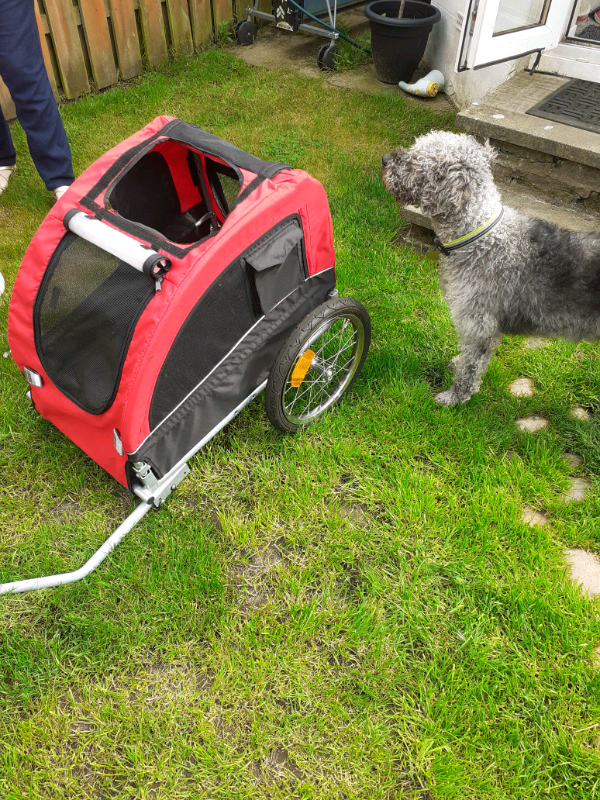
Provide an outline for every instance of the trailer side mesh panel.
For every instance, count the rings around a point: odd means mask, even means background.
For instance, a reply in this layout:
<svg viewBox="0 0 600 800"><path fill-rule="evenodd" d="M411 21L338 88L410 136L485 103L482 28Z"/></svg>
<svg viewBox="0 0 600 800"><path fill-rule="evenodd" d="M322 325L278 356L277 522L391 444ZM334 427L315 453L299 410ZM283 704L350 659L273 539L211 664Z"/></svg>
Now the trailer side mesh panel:
<svg viewBox="0 0 600 800"><path fill-rule="evenodd" d="M149 426L152 431L209 373L226 355L254 324L259 316L255 309L250 287L241 261L237 260L222 273L200 299L180 329L165 360L156 382L149 413Z"/></svg>
<svg viewBox="0 0 600 800"><path fill-rule="evenodd" d="M72 401L91 414L100 414L111 405L117 390L123 364L136 322L154 293L154 281L129 265L70 232L62 241L50 261L34 306L35 345L43 367L54 384Z"/></svg>

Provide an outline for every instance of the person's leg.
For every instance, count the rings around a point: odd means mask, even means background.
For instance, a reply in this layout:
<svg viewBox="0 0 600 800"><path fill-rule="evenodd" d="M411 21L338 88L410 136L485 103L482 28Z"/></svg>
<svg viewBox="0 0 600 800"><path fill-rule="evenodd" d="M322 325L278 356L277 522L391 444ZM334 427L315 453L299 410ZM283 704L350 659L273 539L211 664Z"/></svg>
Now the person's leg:
<svg viewBox="0 0 600 800"><path fill-rule="evenodd" d="M13 171L16 160L16 155L10 132L8 125L0 107L0 196L8 186L9 180ZM0 284L1 282L1 273L0 275Z"/></svg>
<svg viewBox="0 0 600 800"><path fill-rule="evenodd" d="M34 9L33 0L0 0L0 73L10 92L16 108L18 119L25 132L32 159L36 168L47 188L51 191L61 186L70 185L74 180L70 148L58 109L52 93L43 58ZM0 129L0 144L3 135Z"/></svg>
<svg viewBox="0 0 600 800"><path fill-rule="evenodd" d="M9 127L0 107L0 168L5 167L11 167L15 165L16 161L16 154Z"/></svg>

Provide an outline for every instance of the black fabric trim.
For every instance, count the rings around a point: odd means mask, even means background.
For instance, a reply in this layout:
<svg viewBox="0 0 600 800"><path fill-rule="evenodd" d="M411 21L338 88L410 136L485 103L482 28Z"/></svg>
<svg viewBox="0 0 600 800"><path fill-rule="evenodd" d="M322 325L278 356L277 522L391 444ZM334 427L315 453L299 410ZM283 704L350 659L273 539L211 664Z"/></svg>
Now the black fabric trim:
<svg viewBox="0 0 600 800"><path fill-rule="evenodd" d="M270 179L280 172L286 169L292 169L289 165L281 163L272 162L273 166L264 170L253 179L238 197L233 207L234 209L242 202L266 179Z"/></svg>
<svg viewBox="0 0 600 800"><path fill-rule="evenodd" d="M121 154L118 158L109 168L102 177L88 192L81 200L81 204L95 212L100 206L93 200L100 194L107 189L110 184L118 175L139 153L140 158L146 150L151 148L157 140L165 136L178 120L173 120L167 124L152 136Z"/></svg>
<svg viewBox="0 0 600 800"><path fill-rule="evenodd" d="M108 222L118 229L130 235L134 238L141 240L148 243L154 250L161 250L176 258L183 258L194 248L207 241L212 236L217 235L218 231L199 241L183 247L178 246L161 236L159 232L140 223L131 222L113 212L97 207L96 217L101 220Z"/></svg>
<svg viewBox="0 0 600 800"><path fill-rule="evenodd" d="M250 244L238 257L243 259L260 249L272 239L276 239L280 232L288 226L291 221L295 221L303 232L302 220L299 214L293 213L280 220L257 239ZM305 268L306 270L306 254L303 253ZM305 271L305 278L309 274ZM302 241L305 239L302 236Z"/></svg>
<svg viewBox="0 0 600 800"><path fill-rule="evenodd" d="M177 258L183 258L193 249L206 241L210 236L186 246L181 247L162 237L158 231L138 223L132 222L100 206L95 200L118 176L125 168L134 166L155 144L157 140L165 137L193 147L206 155L212 155L222 160L237 172L240 168L258 174L238 197L231 211L244 200L267 178L271 178L284 169L290 169L289 165L279 162L263 161L195 125L178 120L172 120L148 139L123 153L80 201L81 205L91 211L97 218L108 222L120 230L138 239L142 239L155 249L160 249ZM215 231L211 236L216 235L219 231Z"/></svg>
<svg viewBox="0 0 600 800"><path fill-rule="evenodd" d="M255 191L258 187L265 179L261 174L251 181L248 185L240 194L234 204L233 208L235 208L247 198L251 193Z"/></svg>
<svg viewBox="0 0 600 800"><path fill-rule="evenodd" d="M229 164L257 174L261 174L265 177L271 177L288 166L280 162L264 161L244 151L223 139L207 132L198 126L179 120L175 120L169 132L169 137L182 143L190 145L210 155L217 156Z"/></svg>
<svg viewBox="0 0 600 800"><path fill-rule="evenodd" d="M245 260L257 271L263 271L283 262L293 248L299 244L305 236L299 215L291 215L280 222L247 249L244 254ZM306 277L306 265L305 265L304 277Z"/></svg>
<svg viewBox="0 0 600 800"><path fill-rule="evenodd" d="M307 280L259 322L214 373L205 380L142 444L135 453L128 456L130 462L145 461L151 465L158 478L163 476L246 398L267 379L274 359L292 331L311 311L326 300L336 283L333 269L318 274Z"/></svg>

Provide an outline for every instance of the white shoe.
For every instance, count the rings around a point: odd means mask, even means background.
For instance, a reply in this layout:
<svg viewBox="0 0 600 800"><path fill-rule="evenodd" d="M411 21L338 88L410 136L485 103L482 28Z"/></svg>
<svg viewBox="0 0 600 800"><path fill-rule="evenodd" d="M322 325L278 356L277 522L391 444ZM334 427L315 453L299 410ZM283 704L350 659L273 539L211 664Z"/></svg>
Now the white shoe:
<svg viewBox="0 0 600 800"><path fill-rule="evenodd" d="M2 194L7 187L10 178L15 169L14 165L10 166L0 166L0 194Z"/></svg>
<svg viewBox="0 0 600 800"><path fill-rule="evenodd" d="M590 9L589 0L580 0L577 10L577 22L580 23L586 21L590 14Z"/></svg>
<svg viewBox="0 0 600 800"><path fill-rule="evenodd" d="M64 195L69 188L69 186L64 185L66 186L60 186L53 190L53 193L56 201L60 200L63 195Z"/></svg>
<svg viewBox="0 0 600 800"><path fill-rule="evenodd" d="M5 282L3 277L1 273L0 274L0 296L2 295L5 289Z"/></svg>

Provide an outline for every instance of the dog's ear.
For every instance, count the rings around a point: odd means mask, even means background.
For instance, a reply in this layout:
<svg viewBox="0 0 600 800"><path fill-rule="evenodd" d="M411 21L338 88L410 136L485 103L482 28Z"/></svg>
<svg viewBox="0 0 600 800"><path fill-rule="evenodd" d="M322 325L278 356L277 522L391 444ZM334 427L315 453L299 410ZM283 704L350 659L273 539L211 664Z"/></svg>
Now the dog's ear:
<svg viewBox="0 0 600 800"><path fill-rule="evenodd" d="M470 187L472 171L468 164L444 160L439 162L433 167L427 181L423 187L420 198L420 206L423 213L428 216L433 217L451 210L460 212L465 209L470 196Z"/></svg>
<svg viewBox="0 0 600 800"><path fill-rule="evenodd" d="M487 139L484 143L480 145L482 151L488 162L490 166L494 163L497 157L497 152Z"/></svg>

